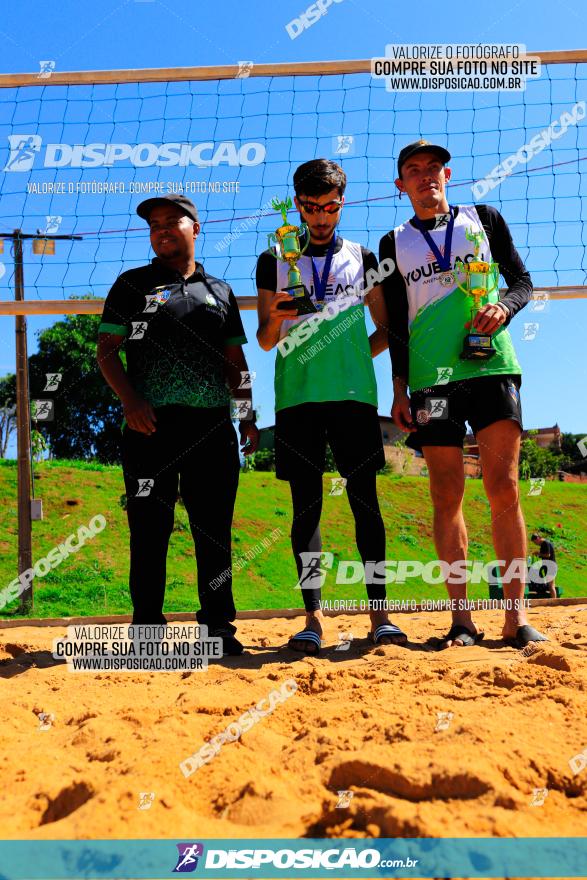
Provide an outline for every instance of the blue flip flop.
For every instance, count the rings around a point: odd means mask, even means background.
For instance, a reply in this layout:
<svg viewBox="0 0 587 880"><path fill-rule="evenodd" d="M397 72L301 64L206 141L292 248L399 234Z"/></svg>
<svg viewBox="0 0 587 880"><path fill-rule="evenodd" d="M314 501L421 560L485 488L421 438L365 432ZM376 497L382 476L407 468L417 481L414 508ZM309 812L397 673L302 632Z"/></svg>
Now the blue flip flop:
<svg viewBox="0 0 587 880"><path fill-rule="evenodd" d="M408 638L406 634L401 629L395 625L390 623L386 623L378 626L375 630L370 632L368 637L370 642L375 645L380 645L383 638L387 637L391 637L395 638L400 637L401 641L392 643L398 645L403 645L407 642Z"/></svg>
<svg viewBox="0 0 587 880"><path fill-rule="evenodd" d="M321 636L313 630L307 629L291 637L288 642L288 646L291 650L311 656L315 656L319 654L321 646ZM310 651L305 649L303 650L298 650L297 648L293 648L291 644L294 641L305 641L313 643L315 649Z"/></svg>

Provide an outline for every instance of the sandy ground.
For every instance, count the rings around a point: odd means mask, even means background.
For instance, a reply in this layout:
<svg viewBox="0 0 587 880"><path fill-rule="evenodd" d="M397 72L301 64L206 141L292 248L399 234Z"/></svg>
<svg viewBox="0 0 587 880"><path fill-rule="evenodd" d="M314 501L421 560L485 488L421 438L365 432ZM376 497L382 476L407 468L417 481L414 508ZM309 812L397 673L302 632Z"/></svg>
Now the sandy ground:
<svg viewBox="0 0 587 880"><path fill-rule="evenodd" d="M579 606L531 609L529 620L553 640L528 657L500 642L501 615L498 611L477 612L476 621L487 634L483 645L434 653L425 644L427 637L447 631L446 613L398 615L396 619L410 635L409 648L369 646L366 615L329 618L327 639L320 658L297 658L284 644L300 626L300 619L246 620L237 623L248 654L211 664L207 671L187 673L71 673L50 655L52 639L65 634L65 626L0 628L0 671L2 740L0 814L3 839L142 838L352 837L585 836L587 827L587 770L573 774L568 761L587 749L587 604ZM235 742L227 742L213 760L186 779L177 765L290 677L296 680L298 691ZM348 650L336 650L340 631L355 636ZM154 793L150 809L138 809L141 792ZM48 730L40 730L39 711L55 716ZM336 807L340 790L353 792L347 807ZM532 805L536 789L548 789L543 805ZM438 713L453 713L446 729L439 729Z"/></svg>

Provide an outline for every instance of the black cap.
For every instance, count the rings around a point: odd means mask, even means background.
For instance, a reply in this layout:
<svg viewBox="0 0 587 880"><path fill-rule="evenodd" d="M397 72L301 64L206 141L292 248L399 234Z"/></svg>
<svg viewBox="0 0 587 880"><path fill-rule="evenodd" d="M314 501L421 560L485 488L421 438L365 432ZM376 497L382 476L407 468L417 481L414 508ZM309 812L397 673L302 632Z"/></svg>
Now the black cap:
<svg viewBox="0 0 587 880"><path fill-rule="evenodd" d="M413 155L420 152L430 152L436 154L441 160L445 164L449 162L451 158L451 154L443 147L432 143L423 139L421 139L404 147L400 152L398 159L398 176L401 177L401 169L404 163Z"/></svg>
<svg viewBox="0 0 587 880"><path fill-rule="evenodd" d="M193 220L199 222L197 209L193 202L185 196L178 193L172 193L172 194L153 197L142 202L137 206L136 213L148 222L151 211L158 205L169 203L175 205Z"/></svg>

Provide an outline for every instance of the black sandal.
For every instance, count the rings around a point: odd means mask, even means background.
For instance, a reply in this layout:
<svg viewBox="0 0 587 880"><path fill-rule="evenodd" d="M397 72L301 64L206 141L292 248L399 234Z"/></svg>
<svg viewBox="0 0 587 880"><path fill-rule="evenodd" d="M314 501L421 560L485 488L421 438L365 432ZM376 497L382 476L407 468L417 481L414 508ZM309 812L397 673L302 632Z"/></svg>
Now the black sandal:
<svg viewBox="0 0 587 880"><path fill-rule="evenodd" d="M447 643L459 639L462 641L462 646L456 647L468 647L473 646L481 642L484 637L484 632L473 632L463 625L458 624L454 624L445 637L437 641L436 650L444 650L449 647Z"/></svg>
<svg viewBox="0 0 587 880"><path fill-rule="evenodd" d="M549 640L542 634L533 627L529 625L524 625L519 627L515 637L506 639L503 641L509 646L520 649L526 648L529 643L536 642L548 642Z"/></svg>

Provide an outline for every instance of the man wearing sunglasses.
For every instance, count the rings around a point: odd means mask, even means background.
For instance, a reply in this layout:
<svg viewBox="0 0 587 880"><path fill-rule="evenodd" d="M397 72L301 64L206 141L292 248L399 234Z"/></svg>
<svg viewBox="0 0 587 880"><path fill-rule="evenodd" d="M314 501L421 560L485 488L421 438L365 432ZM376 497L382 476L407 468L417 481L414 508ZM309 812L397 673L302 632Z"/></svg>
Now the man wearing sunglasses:
<svg viewBox="0 0 587 880"><path fill-rule="evenodd" d="M289 647L302 653L317 654L320 649L324 618L319 606L322 585L320 519L323 497L323 478L327 443L331 447L339 472L346 480L346 492L355 520L357 546L364 564L385 561L385 532L376 494L376 472L385 462L377 410L377 389L372 359L387 346L387 311L379 283L365 294L368 270L377 270L376 256L358 244L337 235L347 178L341 167L326 159L315 159L300 166L294 174L295 204L309 230L309 246L297 264L317 314L298 314L289 293L283 290L287 285L287 266L265 251L258 259L257 275L259 328L256 336L266 352L277 346L275 381L276 401L275 449L277 479L289 480L293 504L292 547L306 611L306 627L290 639ZM377 644L406 643L407 636L389 621L384 605L386 585L373 583L365 566L371 620L370 639ZM368 337L364 312L366 302L377 330ZM292 308L278 308L285 303Z"/></svg>
<svg viewBox="0 0 587 880"><path fill-rule="evenodd" d="M415 215L381 238L379 257L393 260L397 269L383 281L390 320L389 346L392 359L394 399L391 413L398 427L409 434L408 445L423 452L429 472L434 516L434 537L439 559L456 568L448 574L446 584L452 604L452 625L446 636L438 641L437 648L472 646L484 637L473 624L461 565L467 557L467 532L461 509L464 490L463 443L467 421L476 435L482 465L484 486L491 509L493 540L497 559L504 560L504 595L507 600L503 636L507 643L522 648L532 641L546 641L545 637L527 623L523 602L526 535L519 499L518 466L522 421L520 397L521 369L506 325L531 298L532 281L514 245L507 223L491 205L449 205L445 187L451 176L450 153L443 147L421 140L404 147L399 154L396 187L409 197ZM508 288L502 297L494 290L472 319L469 298L458 288L455 270L460 263L474 261L474 237L479 245L478 261L496 262ZM468 328L472 333L490 337L494 351L490 358L472 359L463 344Z"/></svg>

